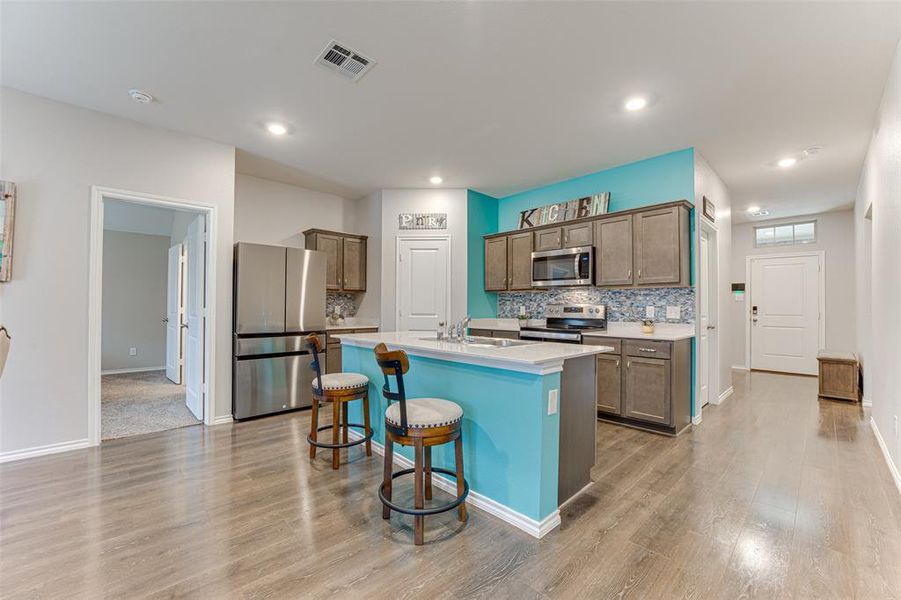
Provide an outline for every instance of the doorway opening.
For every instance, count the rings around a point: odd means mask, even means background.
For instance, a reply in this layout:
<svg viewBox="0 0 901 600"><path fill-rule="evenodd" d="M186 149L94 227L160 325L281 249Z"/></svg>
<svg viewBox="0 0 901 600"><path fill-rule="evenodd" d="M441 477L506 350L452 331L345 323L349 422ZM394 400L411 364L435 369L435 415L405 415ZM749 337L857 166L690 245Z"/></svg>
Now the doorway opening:
<svg viewBox="0 0 901 600"><path fill-rule="evenodd" d="M210 379L213 323L211 318L213 253L209 251L214 208L182 201L95 187L92 206L89 329L89 431L91 443L211 422Z"/></svg>
<svg viewBox="0 0 901 600"><path fill-rule="evenodd" d="M746 279L749 283L746 329L746 357L751 370L769 371L803 375L817 375L817 352L824 346L825 332L825 262L823 252L757 255L746 257Z"/></svg>

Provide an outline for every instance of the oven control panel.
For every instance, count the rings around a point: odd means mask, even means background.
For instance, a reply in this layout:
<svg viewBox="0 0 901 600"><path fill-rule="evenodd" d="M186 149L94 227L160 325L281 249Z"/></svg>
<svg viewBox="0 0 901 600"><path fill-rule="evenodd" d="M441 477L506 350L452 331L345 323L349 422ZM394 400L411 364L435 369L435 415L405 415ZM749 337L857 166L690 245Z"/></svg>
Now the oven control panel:
<svg viewBox="0 0 901 600"><path fill-rule="evenodd" d="M570 318L593 319L606 319L606 314L605 305L596 305L584 304L572 305L550 304L545 307L545 316L549 318Z"/></svg>

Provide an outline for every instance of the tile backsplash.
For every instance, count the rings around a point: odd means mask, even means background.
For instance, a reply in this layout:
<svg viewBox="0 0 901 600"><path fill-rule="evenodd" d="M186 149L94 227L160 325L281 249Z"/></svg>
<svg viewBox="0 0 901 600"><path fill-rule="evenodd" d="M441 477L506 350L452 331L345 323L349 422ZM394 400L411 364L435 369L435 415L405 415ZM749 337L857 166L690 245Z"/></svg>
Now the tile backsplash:
<svg viewBox="0 0 901 600"><path fill-rule="evenodd" d="M336 306L341 307L341 314L346 317L354 317L358 309L357 303L358 299L354 294L339 292L334 292L328 291L326 294L326 315L332 315Z"/></svg>
<svg viewBox="0 0 901 600"><path fill-rule="evenodd" d="M647 306L655 306L655 322L693 323L695 319L694 307L695 293L693 287L661 288L641 288L613 289L593 287L563 288L534 292L500 292L497 300L498 318L516 318L519 314L519 307L524 306L527 314L532 318L543 318L545 304L604 304L607 309L607 320L612 321L637 321L644 318ZM666 306L680 307L680 319L666 319Z"/></svg>

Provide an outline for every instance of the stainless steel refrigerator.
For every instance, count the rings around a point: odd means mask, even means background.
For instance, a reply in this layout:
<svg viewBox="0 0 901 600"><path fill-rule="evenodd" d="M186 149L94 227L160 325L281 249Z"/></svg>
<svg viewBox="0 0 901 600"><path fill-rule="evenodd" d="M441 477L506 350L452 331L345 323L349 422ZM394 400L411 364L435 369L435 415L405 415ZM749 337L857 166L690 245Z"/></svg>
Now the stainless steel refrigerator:
<svg viewBox="0 0 901 600"><path fill-rule="evenodd" d="M237 420L311 406L313 373L310 367L312 357L302 339L313 331L324 336L326 316L326 254L317 251L237 242L234 253L233 415Z"/></svg>

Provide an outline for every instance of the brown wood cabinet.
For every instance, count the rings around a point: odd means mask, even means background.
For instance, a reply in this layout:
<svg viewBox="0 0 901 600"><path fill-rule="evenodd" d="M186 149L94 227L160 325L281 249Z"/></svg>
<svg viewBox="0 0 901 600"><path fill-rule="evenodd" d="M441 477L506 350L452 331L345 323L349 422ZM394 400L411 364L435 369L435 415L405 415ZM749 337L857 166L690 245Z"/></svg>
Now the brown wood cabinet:
<svg viewBox="0 0 901 600"><path fill-rule="evenodd" d="M633 245L632 234L633 214L624 216L602 219L595 222L595 286L631 286L633 282Z"/></svg>
<svg viewBox="0 0 901 600"><path fill-rule="evenodd" d="M469 335L479 337L487 337L509 339L519 339L519 331L498 330L476 329L469 328Z"/></svg>
<svg viewBox="0 0 901 600"><path fill-rule="evenodd" d="M531 253L543 251L593 245L595 249L595 266L594 285L605 287L681 287L690 285L690 217L692 205L685 200L618 212L554 226L547 225L520 231L485 236L485 291L531 290Z"/></svg>
<svg viewBox="0 0 901 600"><path fill-rule="evenodd" d="M327 256L326 279L326 289L332 291L358 292L366 290L366 270L367 236L358 235L314 229L304 231L306 249L324 252Z"/></svg>
<svg viewBox="0 0 901 600"><path fill-rule="evenodd" d="M665 341L640 339L627 339L585 336L583 344L612 346L615 351L597 355L597 406L599 418L609 421L670 434L678 434L691 424L691 340Z"/></svg>
<svg viewBox="0 0 901 600"><path fill-rule="evenodd" d="M378 331L378 328L358 328L356 329L345 329L338 331L331 331L326 333L326 352L325 369L324 373L337 373L342 372L342 346L339 338L340 334L359 333L374 333Z"/></svg>

